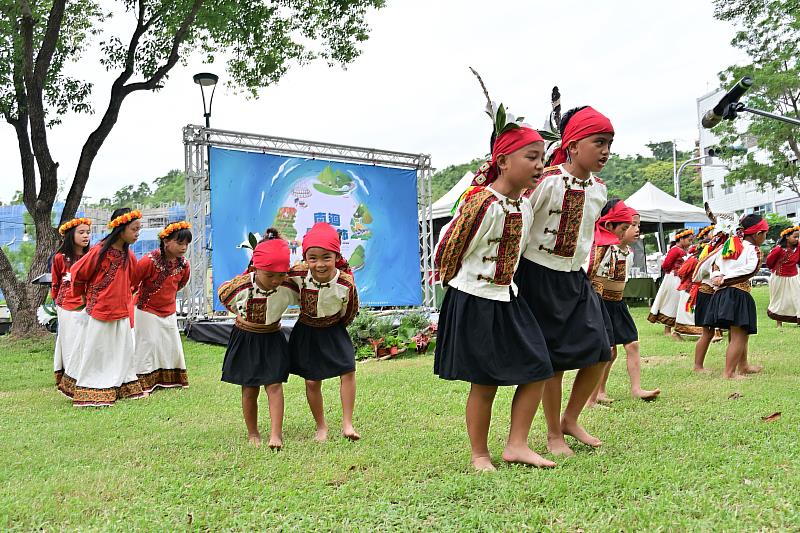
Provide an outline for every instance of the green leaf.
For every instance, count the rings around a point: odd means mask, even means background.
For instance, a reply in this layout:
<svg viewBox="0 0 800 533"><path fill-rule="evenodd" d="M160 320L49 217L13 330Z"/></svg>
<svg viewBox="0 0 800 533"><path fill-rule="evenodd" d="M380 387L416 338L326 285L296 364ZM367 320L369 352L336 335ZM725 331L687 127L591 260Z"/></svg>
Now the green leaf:
<svg viewBox="0 0 800 533"><path fill-rule="evenodd" d="M553 142L557 141L561 139L560 135L546 130L538 130L538 131L542 137L546 142Z"/></svg>
<svg viewBox="0 0 800 533"><path fill-rule="evenodd" d="M252 232L248 233L248 240L250 244L252 250L256 250L255 249L258 243L258 241L254 234Z"/></svg>
<svg viewBox="0 0 800 533"><path fill-rule="evenodd" d="M498 134L503 132L503 130L506 124L506 112L503 104L500 104L498 108L495 120L495 130Z"/></svg>

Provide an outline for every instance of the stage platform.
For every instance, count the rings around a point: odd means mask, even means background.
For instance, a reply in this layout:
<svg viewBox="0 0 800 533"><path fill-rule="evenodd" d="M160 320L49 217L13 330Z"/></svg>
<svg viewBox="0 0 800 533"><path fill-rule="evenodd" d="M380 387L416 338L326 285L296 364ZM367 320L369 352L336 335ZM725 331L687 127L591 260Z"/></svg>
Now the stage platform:
<svg viewBox="0 0 800 533"><path fill-rule="evenodd" d="M234 319L225 319L221 320L202 320L188 323L185 330L187 337L198 342L222 345L227 345L234 323ZM281 331L288 340L290 334L296 322L297 318L285 318L281 320Z"/></svg>

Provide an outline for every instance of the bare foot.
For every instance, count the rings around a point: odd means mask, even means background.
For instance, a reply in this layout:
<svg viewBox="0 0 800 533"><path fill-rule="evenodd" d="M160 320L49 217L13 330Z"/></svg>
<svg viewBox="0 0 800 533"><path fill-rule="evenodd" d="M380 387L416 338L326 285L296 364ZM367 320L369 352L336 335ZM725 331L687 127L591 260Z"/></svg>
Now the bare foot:
<svg viewBox="0 0 800 533"><path fill-rule="evenodd" d="M557 464L544 458L527 447L513 448L507 446L504 450L502 456L503 460L510 463L523 464L533 466L540 468L553 468Z"/></svg>
<svg viewBox="0 0 800 533"><path fill-rule="evenodd" d="M555 456L559 456L570 457L576 455L567 444L563 435L557 436L552 436L548 435L547 440L547 449Z"/></svg>
<svg viewBox="0 0 800 533"><path fill-rule="evenodd" d="M356 441L361 438L360 434L356 432L352 426L344 427L342 431L342 435L347 439L352 441Z"/></svg>
<svg viewBox="0 0 800 533"><path fill-rule="evenodd" d="M260 434L256 433L254 434L249 434L248 437L249 442L254 446L258 448L261 444L262 443L261 439Z"/></svg>
<svg viewBox="0 0 800 533"><path fill-rule="evenodd" d="M677 333L678 332L673 332L671 335L672 338L679 341L683 341L684 339L681 334Z"/></svg>
<svg viewBox="0 0 800 533"><path fill-rule="evenodd" d="M569 435L573 437L584 444L594 447L599 447L603 444L601 440L591 435L581 426L577 422L571 423L566 423L562 418L561 427L564 435Z"/></svg>
<svg viewBox="0 0 800 533"><path fill-rule="evenodd" d="M711 341L713 343L717 343L723 340L723 337L721 336L714 336Z"/></svg>
<svg viewBox="0 0 800 533"><path fill-rule="evenodd" d="M587 403L585 407L586 408L594 409L611 410L611 406L599 403Z"/></svg>
<svg viewBox="0 0 800 533"><path fill-rule="evenodd" d="M322 426L324 427L318 427L315 434L314 439L315 441L319 442L323 442L327 441L328 437L328 430L327 426Z"/></svg>
<svg viewBox="0 0 800 533"><path fill-rule="evenodd" d="M698 373L705 374L712 373L712 370L702 367L696 367L692 370L696 373Z"/></svg>
<svg viewBox="0 0 800 533"><path fill-rule="evenodd" d="M612 404L615 400L604 393L599 393L597 398L597 402L601 404L608 405Z"/></svg>
<svg viewBox="0 0 800 533"><path fill-rule="evenodd" d="M479 472L492 472L497 470L492 463L490 456L473 456L471 461L474 469Z"/></svg>
<svg viewBox="0 0 800 533"><path fill-rule="evenodd" d="M746 374L756 374L762 372L764 367L761 365L748 365L748 366L744 368L741 372L741 373Z"/></svg>
<svg viewBox="0 0 800 533"><path fill-rule="evenodd" d="M282 449L283 444L282 437L278 436L271 436L268 445L270 449L278 451Z"/></svg>
<svg viewBox="0 0 800 533"><path fill-rule="evenodd" d="M636 398L646 401L650 401L654 400L659 396L661 391L658 388L653 390L647 390L641 389L637 391L632 391L632 395Z"/></svg>

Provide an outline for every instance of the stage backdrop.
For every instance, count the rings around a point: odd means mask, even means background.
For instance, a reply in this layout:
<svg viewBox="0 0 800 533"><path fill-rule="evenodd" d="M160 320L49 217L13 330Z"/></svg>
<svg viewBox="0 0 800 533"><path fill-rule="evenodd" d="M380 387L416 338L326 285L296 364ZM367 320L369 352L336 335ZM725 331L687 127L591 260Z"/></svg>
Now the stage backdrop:
<svg viewBox="0 0 800 533"><path fill-rule="evenodd" d="M413 306L422 304L417 197L416 172L411 170L239 151L211 147L211 225L212 261L215 310L223 309L216 296L219 285L244 271L250 259L250 250L239 248L249 232L262 234L270 226L275 226L290 243L293 263L302 259L301 238L313 224L320 221L328 222L340 232L342 243L342 253L353 269L362 306Z"/></svg>

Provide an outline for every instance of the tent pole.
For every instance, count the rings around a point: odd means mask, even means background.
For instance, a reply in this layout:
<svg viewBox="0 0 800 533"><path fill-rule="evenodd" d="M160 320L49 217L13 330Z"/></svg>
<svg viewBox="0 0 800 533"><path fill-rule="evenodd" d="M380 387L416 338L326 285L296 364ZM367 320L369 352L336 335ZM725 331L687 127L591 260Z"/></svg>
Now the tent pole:
<svg viewBox="0 0 800 533"><path fill-rule="evenodd" d="M664 227L663 229L663 224L659 219L658 226L658 236L657 240L659 248L659 252L664 255L665 244L663 240L663 235Z"/></svg>

